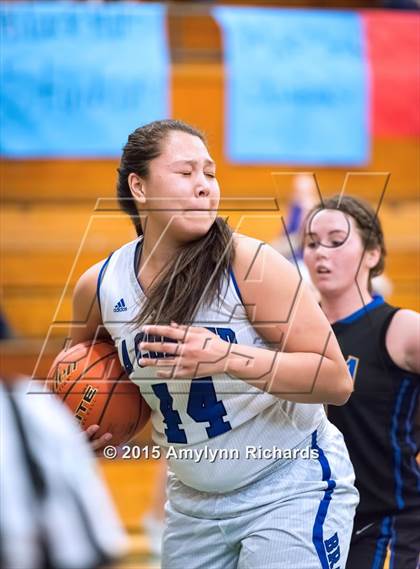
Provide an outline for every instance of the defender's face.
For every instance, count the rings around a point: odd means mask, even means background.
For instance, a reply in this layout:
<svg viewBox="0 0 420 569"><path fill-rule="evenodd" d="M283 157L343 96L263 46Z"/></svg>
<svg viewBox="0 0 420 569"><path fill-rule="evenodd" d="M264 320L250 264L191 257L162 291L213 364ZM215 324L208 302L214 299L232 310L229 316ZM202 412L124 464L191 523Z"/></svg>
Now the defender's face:
<svg viewBox="0 0 420 569"><path fill-rule="evenodd" d="M370 264L364 252L362 240L357 228L355 220L351 217L338 210L322 210L311 216L305 228L304 251L304 261L308 268L313 283L322 295L334 295L341 294L355 285L356 276L360 286L367 286Z"/></svg>
<svg viewBox="0 0 420 569"><path fill-rule="evenodd" d="M211 158L205 145L199 137L173 130L162 143L162 152L160 156L150 162L149 177L144 182L144 189L146 197L145 207L150 221L157 223L163 231L167 230L175 240L181 243L197 239L206 234L216 219L220 196L220 190L215 175L215 163Z"/></svg>

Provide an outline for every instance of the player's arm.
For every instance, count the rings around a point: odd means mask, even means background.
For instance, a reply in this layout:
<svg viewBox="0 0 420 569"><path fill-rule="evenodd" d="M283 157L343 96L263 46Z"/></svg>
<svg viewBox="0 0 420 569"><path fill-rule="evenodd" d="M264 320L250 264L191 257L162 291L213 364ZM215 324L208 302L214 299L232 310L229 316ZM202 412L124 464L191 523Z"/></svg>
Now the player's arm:
<svg viewBox="0 0 420 569"><path fill-rule="evenodd" d="M75 287L73 295L73 300L72 321L70 331L70 336L73 344L96 339L97 338L108 338L109 335L103 325L100 309L97 296L97 286L99 273L104 261L101 261L88 269L79 279Z"/></svg>
<svg viewBox="0 0 420 569"><path fill-rule="evenodd" d="M103 325L102 318L97 297L97 286L99 273L104 261L101 261L88 269L79 279L75 287L73 295L73 304L72 321L70 329L70 337L73 345L86 341L110 337ZM91 425L86 431L86 435L90 441L90 445L94 451L100 451L112 438L112 433L106 433L99 438L95 439L95 433L100 429L99 425Z"/></svg>
<svg viewBox="0 0 420 569"><path fill-rule="evenodd" d="M414 311L405 309L396 312L389 326L386 337L386 347L391 358L398 367L411 372L420 374L420 314Z"/></svg>
<svg viewBox="0 0 420 569"><path fill-rule="evenodd" d="M302 282L297 268L266 244L244 236L236 236L236 256L234 264L234 271L249 320L262 337L272 346L272 350L243 346L232 346L228 364L228 372L235 376L284 399L306 403L326 403L338 405L344 404L352 392L353 384L337 341L325 316L307 286ZM235 352L240 352L240 357L235 356Z"/></svg>

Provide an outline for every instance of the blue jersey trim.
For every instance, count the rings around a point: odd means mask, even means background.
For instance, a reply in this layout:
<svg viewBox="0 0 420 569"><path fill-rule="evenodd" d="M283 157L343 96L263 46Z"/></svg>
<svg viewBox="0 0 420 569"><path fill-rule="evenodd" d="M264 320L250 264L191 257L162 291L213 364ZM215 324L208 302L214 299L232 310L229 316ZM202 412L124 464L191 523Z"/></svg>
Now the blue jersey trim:
<svg viewBox="0 0 420 569"><path fill-rule="evenodd" d="M398 508L403 509L405 503L403 497L403 483L401 469L402 466L401 461L401 450L398 439L398 431L401 407L406 390L410 383L410 379L406 378L402 382L399 389L393 415L391 422L391 442L394 453L394 466L395 488L395 497Z"/></svg>
<svg viewBox="0 0 420 569"><path fill-rule="evenodd" d="M389 559L389 569L394 569L395 557L395 548L397 540L397 537L395 529L395 515L392 519L391 528L391 537L389 543L390 558Z"/></svg>
<svg viewBox="0 0 420 569"><path fill-rule="evenodd" d="M381 305L385 302L383 297L379 295L374 295L372 301L355 312L348 316L334 323L335 324L350 324L354 322L362 317L367 313Z"/></svg>
<svg viewBox="0 0 420 569"><path fill-rule="evenodd" d="M143 241L143 239L139 239L138 243L136 245L134 253L134 258L133 263L135 279L138 284L141 291L144 295L145 297L147 296L140 282L138 275L138 267L140 263L141 252L139 256L139 249L141 248Z"/></svg>
<svg viewBox="0 0 420 569"><path fill-rule="evenodd" d="M113 254L112 252L103 264L98 275L96 292L99 309L101 316L102 316L101 302L100 297L100 288L102 281L104 272Z"/></svg>
<svg viewBox="0 0 420 569"><path fill-rule="evenodd" d="M230 267L229 270L229 274L232 281L237 294L242 304L244 304L243 301L240 290L235 277L232 267Z"/></svg>
<svg viewBox="0 0 420 569"><path fill-rule="evenodd" d="M329 564L324 544L323 533L323 526L331 499L334 490L336 486L335 480L331 479L331 468L324 452L317 444L317 431L312 432L312 443L311 448L317 450L319 454L318 458L322 471L322 480L327 482L327 488L321 501L315 519L312 535L312 539L320 560L322 569L329 569Z"/></svg>
<svg viewBox="0 0 420 569"><path fill-rule="evenodd" d="M414 423L414 413L417 406L417 402L420 390L420 387L416 387L413 393L412 398L410 403L406 421L406 442L412 451L411 462L412 470L417 480L417 488L420 493L420 468L418 464L416 459L417 451L416 443L412 438L412 434Z"/></svg>
<svg viewBox="0 0 420 569"><path fill-rule="evenodd" d="M383 569L384 562L387 551L387 547L391 534L391 517L388 516L383 519L380 530L380 534L377 540L376 545L375 553L371 569Z"/></svg>

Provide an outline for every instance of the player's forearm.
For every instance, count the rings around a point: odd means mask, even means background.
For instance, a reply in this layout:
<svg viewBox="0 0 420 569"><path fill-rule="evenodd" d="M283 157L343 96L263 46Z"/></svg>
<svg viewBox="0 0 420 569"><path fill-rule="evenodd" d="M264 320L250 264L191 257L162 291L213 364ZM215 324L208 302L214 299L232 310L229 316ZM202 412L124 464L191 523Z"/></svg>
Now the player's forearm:
<svg viewBox="0 0 420 569"><path fill-rule="evenodd" d="M344 362L340 362L315 353L298 353L276 352L266 349L252 347L241 345L233 345L227 360L226 372L282 399L304 403L323 403L341 405L346 402L352 391L352 382Z"/></svg>

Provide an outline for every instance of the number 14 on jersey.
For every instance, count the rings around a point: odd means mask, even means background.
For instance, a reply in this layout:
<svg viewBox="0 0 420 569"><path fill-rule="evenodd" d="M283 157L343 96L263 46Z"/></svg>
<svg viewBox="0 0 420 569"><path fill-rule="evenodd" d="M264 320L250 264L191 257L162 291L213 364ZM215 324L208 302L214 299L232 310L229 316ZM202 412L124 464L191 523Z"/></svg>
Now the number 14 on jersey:
<svg viewBox="0 0 420 569"><path fill-rule="evenodd" d="M200 378L195 378L191 380L189 396L186 411L189 416L197 423L208 423L206 430L208 437L212 438L231 430L231 423L223 418L228 414L222 401L217 399L212 376ZM186 435L179 412L173 406L174 402L168 388L168 384L166 382L152 385L152 389L159 401L159 406L166 427L165 434L169 443L189 444ZM231 343L237 343L235 332L229 328L208 328L209 331L215 333L222 339ZM123 363L128 375L132 373L134 368L129 358L126 342L124 339L121 346ZM162 354L154 353L141 354L138 347L144 336L142 332L135 336L135 350L137 362L141 357L162 357Z"/></svg>

